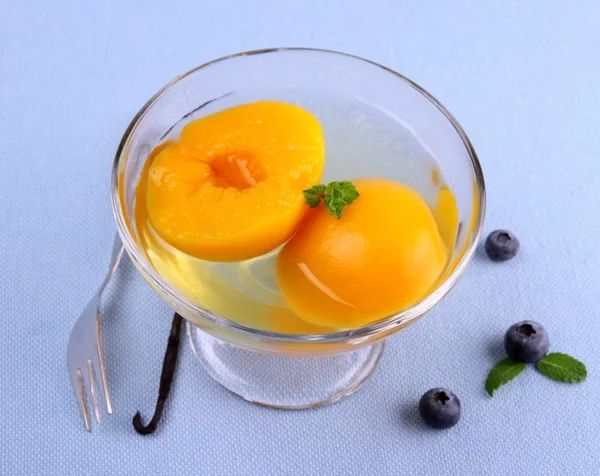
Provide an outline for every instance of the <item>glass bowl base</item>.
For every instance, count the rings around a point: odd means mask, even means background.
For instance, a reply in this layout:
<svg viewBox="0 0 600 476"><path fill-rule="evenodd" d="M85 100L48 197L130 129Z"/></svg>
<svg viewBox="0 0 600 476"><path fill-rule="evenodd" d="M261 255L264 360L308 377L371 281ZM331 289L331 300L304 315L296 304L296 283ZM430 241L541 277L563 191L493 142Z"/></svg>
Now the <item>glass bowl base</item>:
<svg viewBox="0 0 600 476"><path fill-rule="evenodd" d="M376 368L384 348L384 341L352 351L333 355L312 357L293 357L269 355L251 351L224 342L203 331L187 322L188 333L193 350L209 375L228 390L250 402L270 407L286 409L306 409L321 406L338 401L359 389L368 379Z"/></svg>

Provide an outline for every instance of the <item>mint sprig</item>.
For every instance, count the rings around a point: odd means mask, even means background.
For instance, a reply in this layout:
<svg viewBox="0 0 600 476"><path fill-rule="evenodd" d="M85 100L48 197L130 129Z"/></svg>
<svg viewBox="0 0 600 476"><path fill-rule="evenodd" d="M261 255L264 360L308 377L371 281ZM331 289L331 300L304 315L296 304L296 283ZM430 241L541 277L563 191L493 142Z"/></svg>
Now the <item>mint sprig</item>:
<svg viewBox="0 0 600 476"><path fill-rule="evenodd" d="M566 354L555 352L549 354L537 363L536 367L539 372L551 379L567 383L579 383L586 379L587 375L587 370L585 365L576 359Z"/></svg>
<svg viewBox="0 0 600 476"><path fill-rule="evenodd" d="M585 364L567 354L555 352L547 355L536 364L537 370L543 375L554 380L567 383L578 383L584 381L587 377L587 370ZM515 378L526 369L526 364L521 362L516 362L510 359L504 359L496 364L489 373L485 383L485 388L490 397L493 397L496 390L501 386L509 382Z"/></svg>
<svg viewBox="0 0 600 476"><path fill-rule="evenodd" d="M525 363L515 362L510 359L504 359L496 364L489 373L485 383L485 388L490 397L493 397L495 391L501 386L511 381L524 371L526 367Z"/></svg>
<svg viewBox="0 0 600 476"><path fill-rule="evenodd" d="M322 200L328 212L337 219L340 219L346 206L354 202L360 196L355 186L350 181L334 181L326 185L322 184L316 185L308 189L303 191L306 203L310 208L317 208Z"/></svg>

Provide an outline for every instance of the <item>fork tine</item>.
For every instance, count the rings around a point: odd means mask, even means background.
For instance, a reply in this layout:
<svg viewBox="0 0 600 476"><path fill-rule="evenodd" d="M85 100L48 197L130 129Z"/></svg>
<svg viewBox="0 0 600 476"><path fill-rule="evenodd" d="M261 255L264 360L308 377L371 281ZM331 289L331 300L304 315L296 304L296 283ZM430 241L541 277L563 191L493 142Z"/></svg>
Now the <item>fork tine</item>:
<svg viewBox="0 0 600 476"><path fill-rule="evenodd" d="M101 385L108 413L112 415L112 404L108 386L107 378L105 368L100 325L100 320L98 314L96 317L96 329L97 345L99 365L101 377L102 385Z"/></svg>
<svg viewBox="0 0 600 476"><path fill-rule="evenodd" d="M92 364L92 362L89 358L87 361L87 365L88 379L90 392L94 414L95 420L98 425L100 422L100 414L97 397L96 388L95 373Z"/></svg>
<svg viewBox="0 0 600 476"><path fill-rule="evenodd" d="M77 384L78 390L78 401L83 417L86 429L89 432L91 432L91 426L87 406L82 373L80 367L76 371Z"/></svg>

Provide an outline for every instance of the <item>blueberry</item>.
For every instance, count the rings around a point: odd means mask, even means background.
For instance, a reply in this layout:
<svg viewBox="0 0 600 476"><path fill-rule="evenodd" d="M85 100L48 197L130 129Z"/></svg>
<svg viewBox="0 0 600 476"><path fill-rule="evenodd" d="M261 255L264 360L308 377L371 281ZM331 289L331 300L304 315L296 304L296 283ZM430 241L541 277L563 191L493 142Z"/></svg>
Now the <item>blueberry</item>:
<svg viewBox="0 0 600 476"><path fill-rule="evenodd" d="M485 244L485 249L491 260L498 261L505 261L513 258L518 253L520 245L519 241L514 234L506 230L495 230L488 237Z"/></svg>
<svg viewBox="0 0 600 476"><path fill-rule="evenodd" d="M540 324L533 321L522 321L510 327L505 335L504 342L505 349L508 356L513 361L529 363L534 363L540 360L547 355L549 348L549 340L547 332Z"/></svg>
<svg viewBox="0 0 600 476"><path fill-rule="evenodd" d="M461 409L460 402L454 393L444 388L434 388L425 393L421 398L419 404L419 411L421 416L426 423L433 428L442 429L452 428L460 419Z"/></svg>

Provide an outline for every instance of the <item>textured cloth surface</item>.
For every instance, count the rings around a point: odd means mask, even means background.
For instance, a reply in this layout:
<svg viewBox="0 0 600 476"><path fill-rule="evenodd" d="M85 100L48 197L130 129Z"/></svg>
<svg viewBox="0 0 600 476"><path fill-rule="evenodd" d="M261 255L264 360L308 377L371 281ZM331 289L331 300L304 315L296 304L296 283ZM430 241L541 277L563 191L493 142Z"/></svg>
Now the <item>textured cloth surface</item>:
<svg viewBox="0 0 600 476"><path fill-rule="evenodd" d="M600 8L597 2L530 0L428 2L388 0L278 2L273 0L198 2L0 0L0 308L4 315L0 332L0 474L95 475L145 474L270 475L426 474L431 475L599 474L600 462L600 352L600 240L600 89L598 56ZM507 226L521 238L522 250L516 260L496 265L479 253L458 286L420 323L390 340L380 367L363 390L339 403L316 410L298 412L269 410L243 402L210 380L184 342L179 372L159 433L145 439L135 434L130 421L137 408L148 418L153 408L171 313L127 261L107 294L104 325L105 348L115 412L90 434L85 433L66 374L66 341L73 323L104 275L114 229L109 200L109 176L114 152L126 126L141 105L172 77L213 58L243 50L282 45L312 46L350 52L390 66L424 86L454 113L472 140L482 162L488 185L487 231ZM547 380L531 369L490 399L482 388L488 369L502 356L501 339L507 326L526 317L541 321L550 332L552 350L571 353L588 364L589 378L583 385L569 386ZM451 387L463 401L461 424L445 433L426 430L417 418L416 403L423 392L436 385Z"/></svg>

